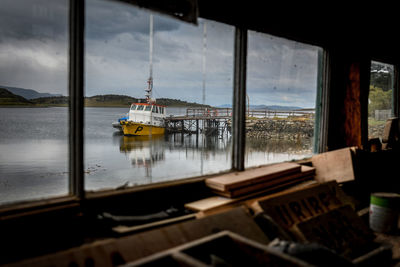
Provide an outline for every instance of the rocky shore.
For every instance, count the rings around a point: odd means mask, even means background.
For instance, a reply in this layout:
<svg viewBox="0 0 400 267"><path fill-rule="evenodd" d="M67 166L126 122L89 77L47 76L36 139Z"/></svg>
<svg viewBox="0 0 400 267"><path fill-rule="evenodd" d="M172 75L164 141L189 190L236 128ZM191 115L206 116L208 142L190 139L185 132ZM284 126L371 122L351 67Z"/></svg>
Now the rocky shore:
<svg viewBox="0 0 400 267"><path fill-rule="evenodd" d="M290 140L295 141L301 139L312 139L314 132L314 121L306 119L303 120L299 119L259 119L257 120L249 120L246 124L246 133L248 137L255 138L271 139L284 140Z"/></svg>
<svg viewBox="0 0 400 267"><path fill-rule="evenodd" d="M288 152L304 154L305 153L312 153L312 143L314 132L314 120L306 119L262 119L248 120L246 123L246 135L248 139L248 145L257 151L257 147L271 147L272 150L276 151L280 149L283 152Z"/></svg>

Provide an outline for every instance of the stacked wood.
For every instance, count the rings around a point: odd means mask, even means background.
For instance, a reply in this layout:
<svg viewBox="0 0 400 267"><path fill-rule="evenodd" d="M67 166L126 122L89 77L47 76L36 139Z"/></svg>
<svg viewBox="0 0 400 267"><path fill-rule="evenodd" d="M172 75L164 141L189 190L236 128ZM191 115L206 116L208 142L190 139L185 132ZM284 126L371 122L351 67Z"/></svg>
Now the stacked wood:
<svg viewBox="0 0 400 267"><path fill-rule="evenodd" d="M264 197L253 203L251 207L256 214L262 212L269 216L281 227L293 236L295 240L305 242L315 242L323 245L335 251L342 256L352 260L366 253L374 248L372 231L368 227L357 214L353 207L351 200L343 191L336 181L332 181L324 183L316 184L300 190L272 195Z"/></svg>
<svg viewBox="0 0 400 267"><path fill-rule="evenodd" d="M206 179L206 185L212 189L216 194L231 198L242 196L248 194L252 194L256 192L266 192L283 188L313 178L315 173L315 168L301 165L296 163L279 163L240 172L231 173L211 178Z"/></svg>

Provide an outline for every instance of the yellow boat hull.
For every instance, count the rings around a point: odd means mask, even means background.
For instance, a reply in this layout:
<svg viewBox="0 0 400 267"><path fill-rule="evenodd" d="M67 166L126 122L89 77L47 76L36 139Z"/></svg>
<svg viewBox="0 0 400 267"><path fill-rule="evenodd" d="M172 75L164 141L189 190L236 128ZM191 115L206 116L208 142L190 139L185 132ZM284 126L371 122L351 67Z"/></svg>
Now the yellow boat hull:
<svg viewBox="0 0 400 267"><path fill-rule="evenodd" d="M139 123L128 121L121 121L122 130L124 135L133 136L140 136L159 135L163 135L165 132L165 127L156 126Z"/></svg>

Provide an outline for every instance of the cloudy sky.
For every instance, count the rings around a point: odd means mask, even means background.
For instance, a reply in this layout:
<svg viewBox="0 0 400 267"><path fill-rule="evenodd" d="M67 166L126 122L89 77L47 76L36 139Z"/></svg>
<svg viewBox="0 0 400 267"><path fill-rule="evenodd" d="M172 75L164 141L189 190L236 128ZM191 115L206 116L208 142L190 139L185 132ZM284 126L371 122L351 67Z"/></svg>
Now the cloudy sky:
<svg viewBox="0 0 400 267"><path fill-rule="evenodd" d="M203 28L205 23L207 28L206 68L206 103L213 105L232 104L234 27L228 25L200 19L197 26L176 20L172 18L155 14L154 19L154 50L153 57L154 97L159 98L163 97L174 98L201 103L203 83ZM0 85L34 89L40 92L60 93L67 96L68 72L68 0L3 0L0 9ZM85 94L89 96L100 94L122 94L137 97L143 97L149 72L149 11L114 2L101 0L86 0ZM293 105L303 107L314 107L316 91L318 48L264 34L249 31L247 83L248 94L251 105Z"/></svg>

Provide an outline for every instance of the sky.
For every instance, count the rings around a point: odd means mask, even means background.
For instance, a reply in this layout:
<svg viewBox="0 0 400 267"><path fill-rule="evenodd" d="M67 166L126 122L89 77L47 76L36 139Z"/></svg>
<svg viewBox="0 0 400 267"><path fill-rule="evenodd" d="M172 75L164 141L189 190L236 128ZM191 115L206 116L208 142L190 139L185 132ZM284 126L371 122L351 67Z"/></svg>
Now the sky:
<svg viewBox="0 0 400 267"><path fill-rule="evenodd" d="M162 97L179 99L192 102L202 103L203 87L203 77L205 81L206 103L215 106L232 103L234 32L233 26L199 18L198 26L155 13L154 18L154 36L153 69L154 88L153 97L158 98ZM0 9L0 85L32 89L42 92L68 95L68 0L3 0ZM149 11L125 4L107 0L86 0L85 49L85 96L101 94L120 94L143 98L149 75ZM315 106L318 54L319 48L265 34L249 31L248 44L247 85L247 94L251 105L287 105L308 108ZM203 73L203 61L205 57L205 69ZM204 25L206 29L206 38L204 39Z"/></svg>

